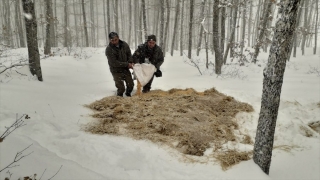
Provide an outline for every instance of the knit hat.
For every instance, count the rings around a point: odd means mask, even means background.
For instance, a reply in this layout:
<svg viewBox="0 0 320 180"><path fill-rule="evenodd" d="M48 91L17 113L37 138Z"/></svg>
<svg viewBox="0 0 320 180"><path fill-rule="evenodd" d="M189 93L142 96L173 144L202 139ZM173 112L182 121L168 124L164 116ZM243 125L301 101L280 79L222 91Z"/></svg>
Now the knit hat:
<svg viewBox="0 0 320 180"><path fill-rule="evenodd" d="M156 36L154 35L148 35L147 40L147 41L151 41L152 39L152 41L156 41Z"/></svg>
<svg viewBox="0 0 320 180"><path fill-rule="evenodd" d="M117 33L116 32L113 32L109 33L109 39L113 39L115 37L119 37Z"/></svg>

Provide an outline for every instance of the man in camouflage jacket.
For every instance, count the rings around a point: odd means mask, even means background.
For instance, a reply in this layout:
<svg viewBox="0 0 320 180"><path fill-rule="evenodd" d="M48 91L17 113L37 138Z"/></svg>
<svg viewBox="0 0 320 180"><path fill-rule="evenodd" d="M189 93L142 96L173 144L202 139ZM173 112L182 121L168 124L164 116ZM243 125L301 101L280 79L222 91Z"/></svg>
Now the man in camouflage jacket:
<svg viewBox="0 0 320 180"><path fill-rule="evenodd" d="M156 43L156 36L154 35L149 35L147 38L147 42L139 45L137 50L134 53L132 57L133 57L134 63L150 63L154 65L157 69L156 75L157 77L161 76L158 74L161 73L160 68L164 61L164 58L162 50ZM144 86L142 92L145 93L149 92L151 88L152 83L154 78L154 75L149 82Z"/></svg>
<svg viewBox="0 0 320 180"><path fill-rule="evenodd" d="M106 56L107 56L109 67L115 83L115 85L117 89L117 96L121 96L122 98L124 91L126 95L127 96L131 96L131 93L134 87L134 84L131 73L129 69L132 69L133 65L132 56L131 51L129 45L125 42L119 39L118 33L112 32L109 34L109 38L110 42L105 51ZM123 80L126 84L126 90L125 88Z"/></svg>

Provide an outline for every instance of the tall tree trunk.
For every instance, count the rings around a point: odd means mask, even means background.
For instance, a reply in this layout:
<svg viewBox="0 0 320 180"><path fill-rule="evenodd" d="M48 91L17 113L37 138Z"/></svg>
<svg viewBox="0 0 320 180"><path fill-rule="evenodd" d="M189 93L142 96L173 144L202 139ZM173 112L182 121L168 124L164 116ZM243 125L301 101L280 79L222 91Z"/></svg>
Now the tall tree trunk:
<svg viewBox="0 0 320 180"><path fill-rule="evenodd" d="M16 19L18 23L18 31L20 43L20 47L26 47L25 42L25 38L23 30L22 22L21 17L21 10L20 5L21 5L19 1L16 1L15 4L15 8L17 17Z"/></svg>
<svg viewBox="0 0 320 180"><path fill-rule="evenodd" d="M166 0L167 9L166 20L166 25L164 39L164 45L162 49L163 49L164 56L166 55L167 49L168 46L166 45L168 44L167 41L169 34L168 36L169 32L169 28L170 14L170 7L169 0Z"/></svg>
<svg viewBox="0 0 320 180"><path fill-rule="evenodd" d="M78 25L77 20L78 22L77 18L78 20L76 6L75 0L73 0L73 9L74 17L75 25L75 29L76 37L75 38L76 42L76 46L79 47L79 36L78 29Z"/></svg>
<svg viewBox="0 0 320 180"><path fill-rule="evenodd" d="M142 0L142 6L143 20L143 29L145 40L147 39L147 24L146 21L147 23L146 18L146 11L145 0Z"/></svg>
<svg viewBox="0 0 320 180"><path fill-rule="evenodd" d="M179 0L176 0L176 4L175 11L176 12L175 17L174 25L173 36L171 46L171 56L173 56L174 47L176 39L176 37L178 33L178 22L180 9L179 5L179 3L180 5Z"/></svg>
<svg viewBox="0 0 320 180"><path fill-rule="evenodd" d="M95 47L96 42L95 44L96 39L95 36L96 35L95 28L94 13L94 9L93 0L90 0L90 17L91 21L90 19L91 23L90 21L91 27L90 25L91 29L91 46L94 47Z"/></svg>
<svg viewBox="0 0 320 180"><path fill-rule="evenodd" d="M164 41L164 12L165 14L164 10L165 12L164 7L164 0L160 0L161 11L160 20L160 39L159 37L160 41L160 44L159 44L161 48L164 48L164 44L165 46Z"/></svg>
<svg viewBox="0 0 320 180"><path fill-rule="evenodd" d="M119 20L118 16L119 18L118 13L118 0L114 0L113 3L114 1L114 14L115 26L115 30L118 34L119 30Z"/></svg>
<svg viewBox="0 0 320 180"><path fill-rule="evenodd" d="M262 46L263 42L263 38L264 38L267 25L269 16L270 16L272 4L272 1L270 0L264 0L266 1L265 3L264 14L263 16L264 18L262 22L261 29L259 35L259 37L255 45L255 49L253 57L253 62L255 63L257 62L257 58L259 54L260 48Z"/></svg>
<svg viewBox="0 0 320 180"><path fill-rule="evenodd" d="M97 31L96 29L96 37L95 35L96 41L96 47L99 47L99 24L98 20L99 16L99 12L98 3L100 1L96 1L96 11L95 9L96 13L96 16L97 20L96 27Z"/></svg>
<svg viewBox="0 0 320 180"><path fill-rule="evenodd" d="M305 6L304 13L304 31L302 33L302 43L301 45L302 55L306 54L305 53L305 47L306 37L308 32L308 28L307 19L308 21L307 17L308 19L309 0L304 0L305 3L304 8Z"/></svg>
<svg viewBox="0 0 320 180"><path fill-rule="evenodd" d="M108 29L108 33L112 32L111 31L110 28L111 28L111 24L110 20L111 18L110 7L110 0L107 0L107 19Z"/></svg>
<svg viewBox="0 0 320 180"><path fill-rule="evenodd" d="M106 7L106 2L105 1L107 0L103 0L103 10L104 24L105 39L106 44L108 44L108 36L107 32L106 17L106 10L105 5ZM128 15L131 16L131 14Z"/></svg>
<svg viewBox="0 0 320 180"><path fill-rule="evenodd" d="M25 16L26 31L27 41L28 52L29 62L29 68L32 75L36 75L39 81L43 81L41 67L40 62L40 58L38 46L37 33L37 22L34 9L34 3L30 0L22 0L24 13L29 15L32 17L30 18Z"/></svg>
<svg viewBox="0 0 320 180"><path fill-rule="evenodd" d="M252 16L253 2L252 0L249 0L250 8L248 22L248 43L247 45L248 47L252 46L250 44L251 38L252 34L251 36L252 22Z"/></svg>
<svg viewBox="0 0 320 180"><path fill-rule="evenodd" d="M67 0L64 0L64 47L66 47L70 46L69 37L69 31L68 33L69 26L68 11L68 4Z"/></svg>
<svg viewBox="0 0 320 180"><path fill-rule="evenodd" d="M255 21L255 33L252 35L254 35L252 45L253 43L253 45L257 43L257 38L258 36L261 23L260 24L261 20L261 14L260 14L261 12L262 0L259 0L259 2L257 6L257 11Z"/></svg>
<svg viewBox="0 0 320 180"><path fill-rule="evenodd" d="M133 40L131 38L132 34L132 25L133 23L132 18L133 14L132 16L132 11L131 0L129 0L129 6L128 4L129 8L129 37L128 41L129 47L132 45L131 41Z"/></svg>
<svg viewBox="0 0 320 180"><path fill-rule="evenodd" d="M296 25L298 7L300 0L291 0L287 1L282 1L279 8L277 20L275 27L274 38L271 46L267 65L264 70L263 89L261 103L261 107L257 129L254 146L253 157L254 162L267 174L269 174L269 172L271 161L275 130L280 100L281 88L282 88L283 76L286 66L286 62L290 55L290 46Z"/></svg>
<svg viewBox="0 0 320 180"><path fill-rule="evenodd" d="M183 32L184 34L183 28L184 30L183 26L184 22L183 24L184 20L184 0L182 0L181 9L181 16L180 20L181 18L180 27L180 56L183 56L183 52L184 48L183 43Z"/></svg>
<svg viewBox="0 0 320 180"><path fill-rule="evenodd" d="M224 55L223 59L223 63L226 64L226 62L229 50L233 45L234 41L235 33L236 26L236 22L238 10L238 5L236 5L235 8L233 15L233 22L232 20L233 25L231 25L232 28L229 41L226 49ZM234 0L234 3L237 4L238 4L238 1L240 0Z"/></svg>
<svg viewBox="0 0 320 180"><path fill-rule="evenodd" d="M51 48L52 44L51 40L51 30L52 30L51 26L53 26L53 17L52 4L52 0L47 0L45 1L46 9L46 37L45 42L44 53L45 55L49 55L51 52Z"/></svg>
<svg viewBox="0 0 320 180"><path fill-rule="evenodd" d="M219 20L218 22L219 16L219 0L214 0L213 7L213 19L214 17L213 26L213 42L215 54L215 72L217 75L221 74L221 72L223 61L222 57L221 48L219 44Z"/></svg>
<svg viewBox="0 0 320 180"><path fill-rule="evenodd" d="M315 56L317 49L317 41L318 35L317 31L318 23L319 9L319 5L318 7L319 2L320 1L316 0L316 13L315 28L315 38L314 47L314 51L313 52Z"/></svg>
<svg viewBox="0 0 320 180"><path fill-rule="evenodd" d="M242 33L241 46L241 50L240 51L242 56L243 54L243 49L245 45L245 37L246 21L246 7L247 9L246 4L246 0L244 0L243 3L243 10L242 17L243 15L242 20Z"/></svg>
<svg viewBox="0 0 320 180"><path fill-rule="evenodd" d="M221 39L220 37L220 49L221 47L220 51L222 55L223 58L224 47L225 45L225 39L226 35L225 31L225 27L226 11L226 7L221 7L221 15L220 30L221 34L220 35Z"/></svg>
<svg viewBox="0 0 320 180"><path fill-rule="evenodd" d="M290 54L293 54L293 58L294 57L296 57L296 53L297 43L298 39L297 41L298 34L297 29L300 23L301 16L303 8L302 9L303 1L305 0L302 0L300 4L302 5L300 6L299 7L298 12L296 25L295 29L296 29L294 33L293 39L293 43L291 45ZM290 59L290 55L288 60L289 61ZM293 50L293 53L292 52Z"/></svg>
<svg viewBox="0 0 320 180"><path fill-rule="evenodd" d="M134 3L134 9L135 7L134 14L134 23L135 21L134 26L134 33L135 41L135 45L137 48L139 43L138 40L138 27L137 27L139 19L138 18L138 13L139 15L138 10L139 3L138 5L138 3Z"/></svg>
<svg viewBox="0 0 320 180"><path fill-rule="evenodd" d="M85 5L84 0L82 0L82 10L83 14L84 28L85 35L86 47L89 47L88 33L87 26L86 16L85 9Z"/></svg>
<svg viewBox="0 0 320 180"><path fill-rule="evenodd" d="M199 53L201 49L201 45L202 39L203 29L204 29L202 24L201 24L201 22L200 23L200 29L199 36L198 40L197 49L196 55L199 56ZM203 21L204 20L204 9L206 2L206 0L203 0L201 4L200 15L200 21L201 21ZM202 22L203 24L205 22Z"/></svg>
<svg viewBox="0 0 320 180"><path fill-rule="evenodd" d="M192 37L193 39L192 35L193 21L194 2L194 0L190 0L190 12L189 27L189 36L188 51L188 58L191 59L192 51Z"/></svg>

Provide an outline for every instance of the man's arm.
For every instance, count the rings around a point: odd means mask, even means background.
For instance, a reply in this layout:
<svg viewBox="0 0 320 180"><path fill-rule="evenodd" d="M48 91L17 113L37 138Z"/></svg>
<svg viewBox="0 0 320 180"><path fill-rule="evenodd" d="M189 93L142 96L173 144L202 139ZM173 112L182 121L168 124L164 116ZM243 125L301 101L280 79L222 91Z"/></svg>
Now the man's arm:
<svg viewBox="0 0 320 180"><path fill-rule="evenodd" d="M163 53L161 48L159 48L158 52L157 50L156 58L156 62L155 66L158 70L163 63L164 61L164 58Z"/></svg>

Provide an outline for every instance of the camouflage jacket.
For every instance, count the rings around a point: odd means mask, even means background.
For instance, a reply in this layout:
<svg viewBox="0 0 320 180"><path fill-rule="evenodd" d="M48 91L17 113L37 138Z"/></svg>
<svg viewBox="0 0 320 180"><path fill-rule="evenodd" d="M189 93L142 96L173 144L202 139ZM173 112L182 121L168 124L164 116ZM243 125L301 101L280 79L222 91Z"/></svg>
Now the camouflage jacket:
<svg viewBox="0 0 320 180"><path fill-rule="evenodd" d="M147 43L145 43L139 45L137 50L134 53L132 57L135 64L136 63L145 63L145 58L149 58L150 63L154 65L158 70L164 61L164 58L162 50L158 45L155 45L155 47L151 49L148 48Z"/></svg>
<svg viewBox="0 0 320 180"><path fill-rule="evenodd" d="M105 52L105 53L107 57L109 66L111 73L121 73L121 72L129 70L128 65L129 63L133 63L131 51L129 46L126 42L119 40L119 47L116 46L110 43L109 44L106 49Z"/></svg>

